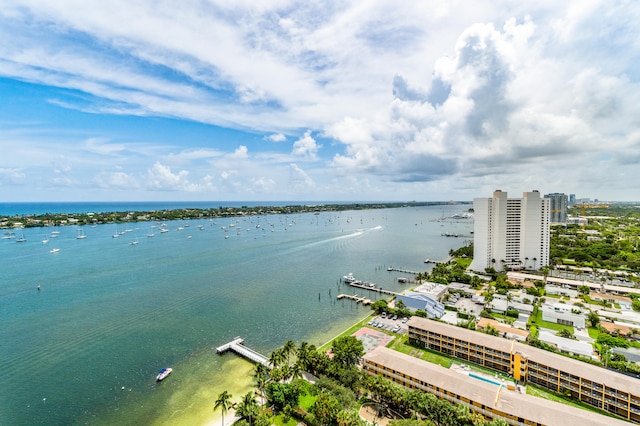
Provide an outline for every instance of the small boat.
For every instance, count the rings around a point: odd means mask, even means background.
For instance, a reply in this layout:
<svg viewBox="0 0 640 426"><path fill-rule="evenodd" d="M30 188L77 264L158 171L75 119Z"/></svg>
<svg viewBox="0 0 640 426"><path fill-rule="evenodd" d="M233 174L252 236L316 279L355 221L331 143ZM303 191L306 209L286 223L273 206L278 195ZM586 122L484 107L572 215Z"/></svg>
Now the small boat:
<svg viewBox="0 0 640 426"><path fill-rule="evenodd" d="M160 382L161 381L165 379L172 371L172 368L163 368L163 369L159 371L158 375L156 377L156 381Z"/></svg>
<svg viewBox="0 0 640 426"><path fill-rule="evenodd" d="M343 281L346 283L351 283L356 281L352 273L346 274L348 275L343 276Z"/></svg>
<svg viewBox="0 0 640 426"><path fill-rule="evenodd" d="M60 251L60 249L58 248L52 248L50 251L50 253L56 253Z"/></svg>

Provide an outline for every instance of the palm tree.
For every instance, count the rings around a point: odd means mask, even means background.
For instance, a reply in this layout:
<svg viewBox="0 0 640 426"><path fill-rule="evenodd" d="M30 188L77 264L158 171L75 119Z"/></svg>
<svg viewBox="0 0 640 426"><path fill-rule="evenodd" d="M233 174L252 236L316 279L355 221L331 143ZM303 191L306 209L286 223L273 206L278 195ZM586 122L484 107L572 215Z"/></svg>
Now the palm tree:
<svg viewBox="0 0 640 426"><path fill-rule="evenodd" d="M264 365L260 363L257 363L254 372L254 379L257 386L260 392L261 400L261 404L264 405L264 386L267 384L269 376L268 368Z"/></svg>
<svg viewBox="0 0 640 426"><path fill-rule="evenodd" d="M224 426L224 415L233 405L231 402L231 395L226 390L219 394L214 406L214 411L220 407L222 414L222 426Z"/></svg>
<svg viewBox="0 0 640 426"><path fill-rule="evenodd" d="M285 359L284 353L282 349L280 348L281 349L277 349L272 352L269 358L269 365L273 368L275 368L281 365Z"/></svg>
<svg viewBox="0 0 640 426"><path fill-rule="evenodd" d="M290 357L292 354L296 355L296 346L295 344L292 340L288 340L284 345L282 349L284 357L285 356L286 356L287 362L288 365L290 362Z"/></svg>
<svg viewBox="0 0 640 426"><path fill-rule="evenodd" d="M237 406L236 414L242 418L248 419L250 426L254 418L258 416L260 409L254 397L252 392L247 392L249 393L245 394L240 402Z"/></svg>

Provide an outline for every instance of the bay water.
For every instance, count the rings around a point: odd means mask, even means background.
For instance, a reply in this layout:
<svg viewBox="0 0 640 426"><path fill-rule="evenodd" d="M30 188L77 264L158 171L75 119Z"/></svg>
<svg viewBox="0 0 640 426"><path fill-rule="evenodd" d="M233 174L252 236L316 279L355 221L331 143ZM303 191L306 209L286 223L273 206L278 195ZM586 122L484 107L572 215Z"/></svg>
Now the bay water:
<svg viewBox="0 0 640 426"><path fill-rule="evenodd" d="M266 355L289 340L320 345L370 313L370 308L336 297L339 293L362 294L376 300L378 294L341 285L340 278L350 272L357 278L397 292L409 287L396 277L412 275L387 271L390 266L418 272L430 270L424 259L445 259L450 249L464 245L472 230L472 221L435 220L465 210L468 206L448 205L347 211L165 222L167 233L160 233L161 223L145 222L77 227L33 228L15 231L25 242L10 238L0 239L0 366L3 376L0 388L0 424L37 425L220 424L212 408L218 394L227 389L236 401L251 388L252 364L232 354L218 355L214 349L240 335L248 346ZM172 367L174 372L163 382L154 381L159 368ZM460 238L446 238L442 233L462 234Z"/></svg>

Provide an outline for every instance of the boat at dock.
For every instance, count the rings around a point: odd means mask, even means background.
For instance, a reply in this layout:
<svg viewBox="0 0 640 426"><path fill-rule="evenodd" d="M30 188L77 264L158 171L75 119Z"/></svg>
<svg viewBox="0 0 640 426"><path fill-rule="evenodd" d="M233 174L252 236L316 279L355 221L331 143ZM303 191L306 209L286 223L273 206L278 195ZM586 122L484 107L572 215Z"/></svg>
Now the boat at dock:
<svg viewBox="0 0 640 426"><path fill-rule="evenodd" d="M164 368L162 369L161 369L156 377L156 381L160 382L161 381L165 379L172 371L172 368Z"/></svg>
<svg viewBox="0 0 640 426"><path fill-rule="evenodd" d="M356 279L354 278L352 273L350 273L348 274L343 276L343 282L347 283L351 283L356 281Z"/></svg>

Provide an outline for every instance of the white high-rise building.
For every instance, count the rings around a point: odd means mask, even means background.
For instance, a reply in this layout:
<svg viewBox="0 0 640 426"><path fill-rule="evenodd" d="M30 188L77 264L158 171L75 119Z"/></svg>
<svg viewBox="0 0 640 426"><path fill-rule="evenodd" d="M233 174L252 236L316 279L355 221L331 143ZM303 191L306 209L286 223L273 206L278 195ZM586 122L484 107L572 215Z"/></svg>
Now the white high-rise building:
<svg viewBox="0 0 640 426"><path fill-rule="evenodd" d="M491 198L474 198L474 257L469 269L477 271L482 271L490 267L502 272L508 268L537 270L549 264L550 218L549 199L541 198L539 191L525 192L522 198L508 198L507 193L497 190Z"/></svg>

